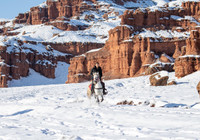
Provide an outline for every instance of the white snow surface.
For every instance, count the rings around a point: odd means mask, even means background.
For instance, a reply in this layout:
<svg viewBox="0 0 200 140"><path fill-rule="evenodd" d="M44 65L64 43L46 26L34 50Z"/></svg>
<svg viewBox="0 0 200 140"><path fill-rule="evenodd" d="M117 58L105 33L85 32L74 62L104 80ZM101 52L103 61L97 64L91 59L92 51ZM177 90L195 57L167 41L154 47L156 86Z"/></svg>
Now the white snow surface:
<svg viewBox="0 0 200 140"><path fill-rule="evenodd" d="M199 0L173 0L167 4L169 4L169 7L181 7L181 6L183 2L192 1L199 2Z"/></svg>
<svg viewBox="0 0 200 140"><path fill-rule="evenodd" d="M46 1L41 4L37 6L41 7L39 8L43 8L47 7L47 5Z"/></svg>
<svg viewBox="0 0 200 140"><path fill-rule="evenodd" d="M138 35L142 37L145 38L143 37L149 38L147 37L152 38L154 38L159 39L163 37L166 38L188 38L190 35L190 33L186 31L187 32L182 32L167 30L160 30L153 32L155 31L152 31L144 29L145 30Z"/></svg>
<svg viewBox="0 0 200 140"><path fill-rule="evenodd" d="M113 28L120 25L121 18L117 17L113 20L112 18L107 20L108 21L99 21L94 23L90 23L86 21L82 20L77 20L71 19L73 20L68 21L68 23L76 26L77 25L86 25L91 26L91 27L83 31L82 30L76 31L63 31L53 26L49 25L42 25L44 24L38 25L25 25L19 24L13 25L11 21L4 26L8 27L8 26L17 28L16 29L10 32L19 32L19 34L18 35L13 37L13 38L17 37L22 40L37 41L54 42L58 43L73 42L84 42L105 43L108 38L108 31Z"/></svg>
<svg viewBox="0 0 200 140"><path fill-rule="evenodd" d="M0 22L9 21L11 21L11 19L0 18Z"/></svg>
<svg viewBox="0 0 200 140"><path fill-rule="evenodd" d="M148 76L138 77L134 78L120 79L105 81L105 83L109 93L105 96L105 100L99 104L95 103L93 99L90 102L87 98L86 93L89 82L74 84L65 84L38 86L3 88L0 89L0 139L7 140L15 139L19 140L23 139L36 140L34 139L51 140L57 139L60 140L108 140L112 139L119 140L124 139L128 140L137 139L171 139L175 140L186 139L191 139L191 140L200 138L200 132L199 134L200 124L199 118L200 110L199 96L196 90L196 86L200 79L200 71L199 71L178 80L174 77L174 73L170 73L170 79L175 78L178 84L171 86L156 87L150 86ZM118 102L125 101L123 100L132 101L137 105L116 105ZM153 103L156 107L150 107Z"/></svg>
<svg viewBox="0 0 200 140"><path fill-rule="evenodd" d="M155 78L158 79L160 79L166 76L170 76L169 75L168 71L158 71L160 72L156 72L156 73L152 75L156 75ZM155 74L159 74L157 75Z"/></svg>
<svg viewBox="0 0 200 140"><path fill-rule="evenodd" d="M22 40L37 41L48 41L48 39L52 38L54 34L57 34L62 32L62 30L60 30L53 26L39 25L30 25L26 26L23 26L23 27L13 31L14 32L20 32L20 34L16 36Z"/></svg>

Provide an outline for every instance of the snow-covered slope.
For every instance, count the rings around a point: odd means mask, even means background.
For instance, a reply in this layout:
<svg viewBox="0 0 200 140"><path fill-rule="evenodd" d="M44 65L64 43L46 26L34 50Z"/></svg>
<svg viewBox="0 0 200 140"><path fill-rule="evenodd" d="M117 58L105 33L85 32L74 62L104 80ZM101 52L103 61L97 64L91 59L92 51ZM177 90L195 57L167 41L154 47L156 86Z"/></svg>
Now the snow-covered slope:
<svg viewBox="0 0 200 140"><path fill-rule="evenodd" d="M58 84L62 84L66 82L67 80L68 70L69 64L62 62L58 62L57 67L55 70L55 77L56 77L55 79L47 78L42 75L41 75L33 70L34 69L30 69L29 76L27 77L20 77L22 78L18 80L14 80L10 81L9 82L8 86L11 87L17 87L28 86L43 85Z"/></svg>
<svg viewBox="0 0 200 140"><path fill-rule="evenodd" d="M116 80L105 81L109 94L105 96L104 102L99 105L94 102L87 99L86 94L88 83L71 84L21 87L16 88L0 89L0 139L21 139L28 139L33 140L38 139L47 140L56 139L60 140L65 139L76 140L121 139L194 139L198 139L200 135L199 131L200 127L199 117L200 113L199 95L197 94L196 87L198 81L200 81L200 71L198 71L181 79L177 79L178 85L159 87L151 87L148 80L149 76ZM133 101L135 105L130 106L128 105L115 105L122 100ZM170 79L174 79L174 73L170 73ZM156 107L149 107L154 103Z"/></svg>
<svg viewBox="0 0 200 140"><path fill-rule="evenodd" d="M11 19L0 18L0 22L11 21Z"/></svg>
<svg viewBox="0 0 200 140"><path fill-rule="evenodd" d="M64 42L90 42L105 43L108 38L108 31L113 28L120 25L121 19L118 17L128 8L134 9L139 8L148 8L153 10L158 9L163 6L167 4L171 7L180 7L182 2L187 1L189 0L138 0L135 2L124 2L123 6L118 5L112 1L110 0L98 0L98 4L102 6L99 9L99 11L86 11L82 13L79 17L81 19L74 19L77 17L72 17L70 21L64 21L71 25L75 26L79 25L83 26L84 25L89 27L85 30L81 31L63 31L51 26L43 25L30 25L32 26L19 24L14 25L13 26L12 21L6 24L5 27L15 27L16 30L10 31L13 32L19 32L20 34L16 36L24 40L38 41L55 42L63 43ZM85 20L85 15L94 15L94 19L90 20L92 21ZM109 13L107 19L103 18L104 13ZM43 7L47 5L46 4L44 3L39 6ZM0 19L0 21L4 21L6 19ZM106 6L110 5L110 7L109 8ZM59 21L52 21L55 22L61 22ZM57 34L57 36L53 35ZM120 13L118 14L115 13Z"/></svg>

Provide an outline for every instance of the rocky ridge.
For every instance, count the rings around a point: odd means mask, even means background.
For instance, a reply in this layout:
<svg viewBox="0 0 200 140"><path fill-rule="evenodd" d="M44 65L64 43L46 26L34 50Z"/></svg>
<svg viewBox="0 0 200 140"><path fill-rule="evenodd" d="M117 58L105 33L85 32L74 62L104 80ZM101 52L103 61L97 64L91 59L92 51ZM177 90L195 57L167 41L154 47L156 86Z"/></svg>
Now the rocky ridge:
<svg viewBox="0 0 200 140"><path fill-rule="evenodd" d="M173 67L177 77L181 77L200 69L199 68L199 59L196 57L200 55L198 42L199 34L199 29L198 25L200 24L198 20L200 7L200 2L184 2L181 7L165 7L157 9L146 8L144 9L141 8L134 11L132 10L126 10L121 17L121 25L109 31L109 38L104 48L99 51L86 54L82 56L71 59L69 68L68 83L75 82L80 82L91 79L89 73L95 62L98 61L103 68L104 78L107 79L121 78L137 76L147 74L151 74L160 70L173 71ZM197 55L188 59L187 54L193 55ZM182 56L185 59L181 59Z"/></svg>
<svg viewBox="0 0 200 140"><path fill-rule="evenodd" d="M55 78L55 71L58 61L69 63L70 58L80 55L93 49L97 49L103 47L108 37L107 31L120 24L120 16L126 8L122 5L127 1L116 0L118 1L107 1L103 2L94 0L48 0L41 5L31 8L27 13L21 13L13 20L0 20L0 87L5 87L10 86L6 83L13 79L20 79L20 77L25 77L29 75L29 68L33 69L48 78ZM129 0L133 2L135 0Z"/></svg>
<svg viewBox="0 0 200 140"><path fill-rule="evenodd" d="M123 78L150 74L163 70L171 71L175 70L177 77L181 77L199 69L199 49L198 45L199 31L199 2L185 2L181 4L177 1L165 2L162 3L149 0L122 0L106 0L102 1L96 0L47 0L47 2L35 7L31 8L30 11L19 15L12 21L0 21L0 44L1 48L0 75L1 79L0 81L1 87L6 87L9 80L18 79L22 76L27 76L29 72L29 68L33 69L45 76L51 78L55 78L55 69L59 60L70 64L68 72L68 79L67 83L80 82L91 79L89 73L95 62L98 61L102 67L105 79Z"/></svg>

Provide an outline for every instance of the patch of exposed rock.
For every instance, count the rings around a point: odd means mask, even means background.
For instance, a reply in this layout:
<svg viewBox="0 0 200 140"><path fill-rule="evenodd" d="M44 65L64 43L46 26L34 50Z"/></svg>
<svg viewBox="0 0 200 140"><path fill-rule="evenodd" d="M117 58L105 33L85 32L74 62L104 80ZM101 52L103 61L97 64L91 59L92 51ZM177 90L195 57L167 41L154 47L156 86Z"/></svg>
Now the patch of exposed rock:
<svg viewBox="0 0 200 140"><path fill-rule="evenodd" d="M149 78L151 86L166 86L167 84L168 78L169 80L168 72L166 71L160 71L162 72L158 72L150 76L150 78Z"/></svg>

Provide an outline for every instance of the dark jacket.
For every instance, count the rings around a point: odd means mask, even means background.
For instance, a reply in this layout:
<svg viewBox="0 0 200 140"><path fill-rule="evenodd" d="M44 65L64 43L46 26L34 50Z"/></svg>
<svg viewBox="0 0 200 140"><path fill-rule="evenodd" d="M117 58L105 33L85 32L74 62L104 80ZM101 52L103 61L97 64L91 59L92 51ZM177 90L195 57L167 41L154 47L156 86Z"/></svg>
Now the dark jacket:
<svg viewBox="0 0 200 140"><path fill-rule="evenodd" d="M93 69L92 69L90 74L92 77L93 79L93 73L95 72L99 72L100 80L102 76L102 70L100 66L98 68L95 66L94 65Z"/></svg>

